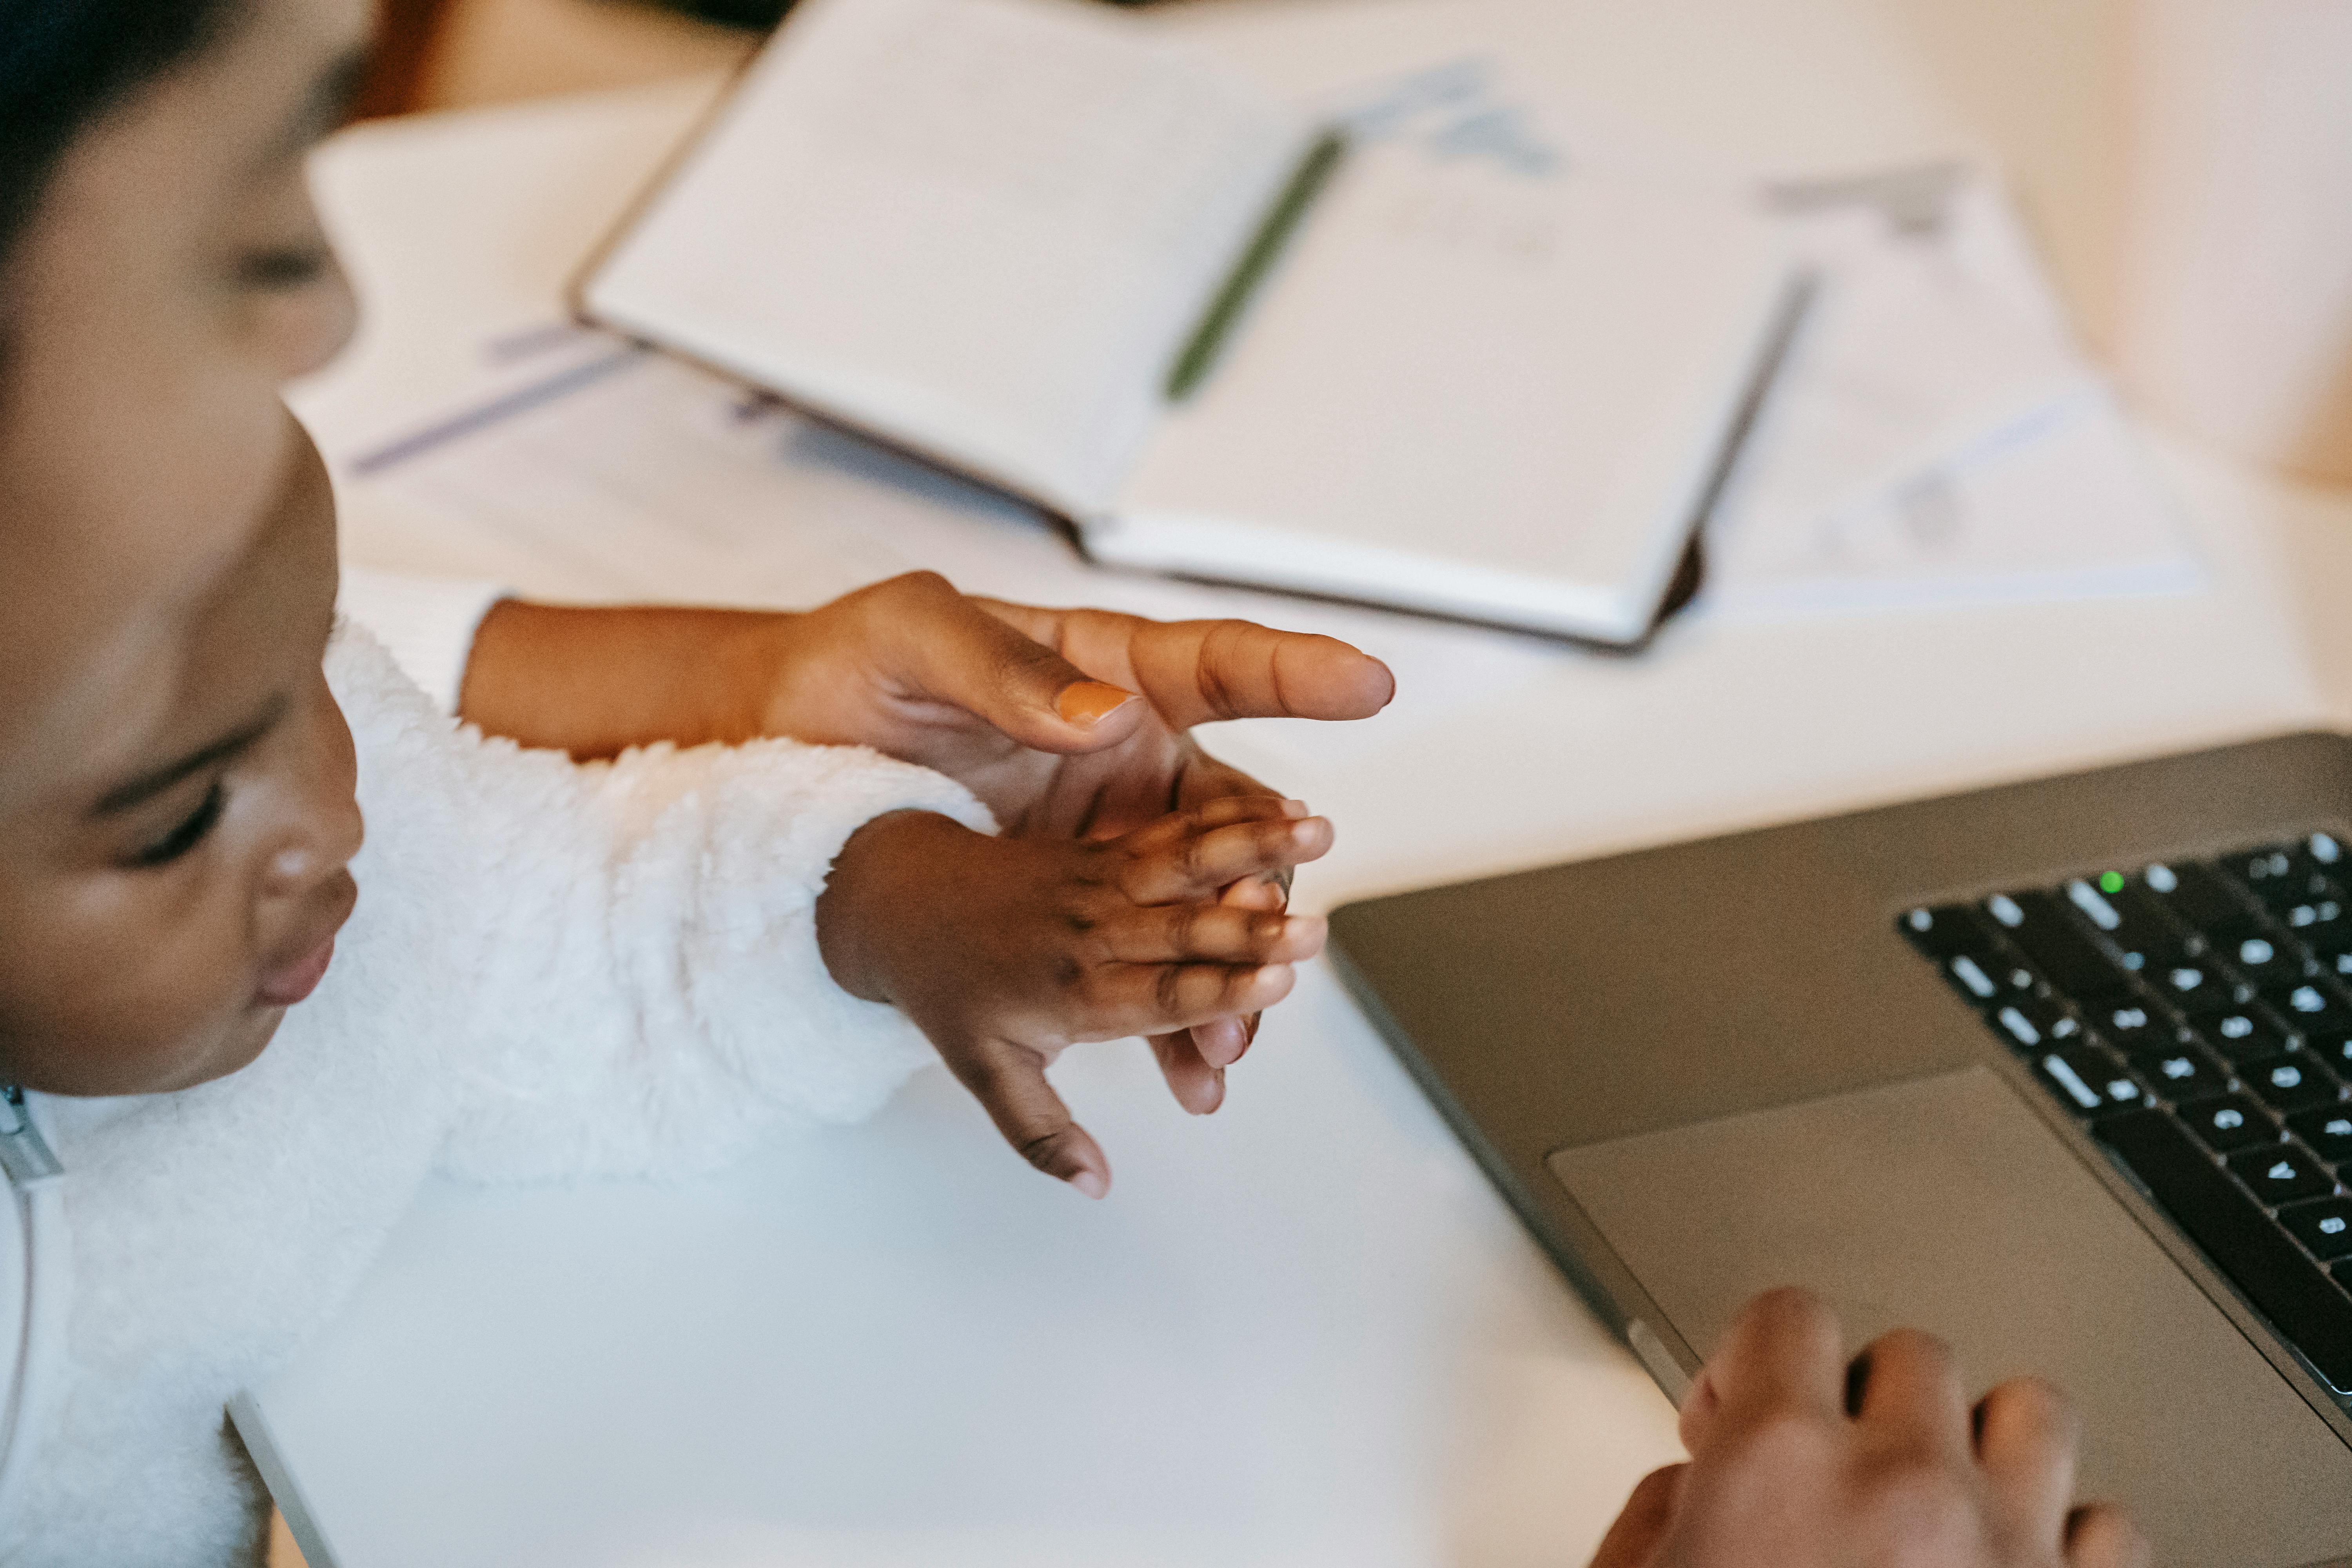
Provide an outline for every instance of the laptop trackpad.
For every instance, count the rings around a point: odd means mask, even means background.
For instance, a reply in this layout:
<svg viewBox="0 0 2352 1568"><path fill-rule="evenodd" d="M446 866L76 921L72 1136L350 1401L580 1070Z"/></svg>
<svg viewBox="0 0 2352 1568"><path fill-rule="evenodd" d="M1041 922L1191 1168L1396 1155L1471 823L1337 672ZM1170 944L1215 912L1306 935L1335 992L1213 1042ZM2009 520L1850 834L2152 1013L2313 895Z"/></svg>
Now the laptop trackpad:
<svg viewBox="0 0 2352 1568"><path fill-rule="evenodd" d="M1703 1352L1717 1342L1741 1301L1775 1284L1806 1284L1835 1303L1856 1343L1898 1323L1925 1327L1954 1343L1974 1390L2026 1371L2054 1379L2072 1393L2087 1420L2081 1493L2125 1500L2156 1541L2159 1562L2289 1568L2336 1556L2352 1545L2352 1453L1997 1075L1982 1068L1570 1150L1550 1155L1549 1166L1685 1340Z"/></svg>

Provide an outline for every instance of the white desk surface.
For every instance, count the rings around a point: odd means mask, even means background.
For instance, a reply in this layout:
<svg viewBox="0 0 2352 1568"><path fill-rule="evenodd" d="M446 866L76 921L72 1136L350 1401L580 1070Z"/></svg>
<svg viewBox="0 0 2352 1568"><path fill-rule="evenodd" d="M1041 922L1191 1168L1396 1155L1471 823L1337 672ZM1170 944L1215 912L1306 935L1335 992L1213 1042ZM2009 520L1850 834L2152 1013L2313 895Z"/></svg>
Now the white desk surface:
<svg viewBox="0 0 2352 1568"><path fill-rule="evenodd" d="M867 1127L784 1139L726 1180L683 1188L431 1189L341 1323L258 1399L303 1504L341 1568L419 1564L1137 1564L1529 1565L1580 1563L1639 1473L1677 1454L1668 1405L1546 1264L1321 968L1270 1019L1220 1116L1194 1122L1171 1107L1140 1048L1104 1047L1071 1058L1059 1080L1118 1167L1113 1198L1091 1205L1022 1167L942 1074L928 1074ZM2211 570L2200 595L1732 626L1693 618L1637 660L1606 658L1359 617L1367 643L1393 656L1406 693L1394 716L1352 729L1232 727L1212 743L1335 817L1340 847L1300 882L1302 904L2340 720L2331 669L2352 670L2337 605L2352 578L2352 498L2286 490L2158 438L2155 450ZM1948 47L1952 18L1905 0L1352 1L1346 41L1328 40L1336 0L1172 15L1297 81L1340 81L1422 58L1458 36L1682 140L1788 167L1865 166L1958 147L2016 147L2021 122L2050 130L2047 156L2019 170L2030 206L2079 195L2088 165L2062 115L1977 123L2004 50ZM299 401L332 449L393 431L462 382L483 334L551 314L559 280L707 97L708 85L354 132L325 154L320 182L372 312L355 353ZM525 590L578 593L558 553L353 508L347 546L363 563L499 575ZM984 589L1177 608L1191 591L1086 575L1039 536L1012 544ZM1984 5L1987 28L2033 29L2035 71L2097 41L2095 6Z"/></svg>

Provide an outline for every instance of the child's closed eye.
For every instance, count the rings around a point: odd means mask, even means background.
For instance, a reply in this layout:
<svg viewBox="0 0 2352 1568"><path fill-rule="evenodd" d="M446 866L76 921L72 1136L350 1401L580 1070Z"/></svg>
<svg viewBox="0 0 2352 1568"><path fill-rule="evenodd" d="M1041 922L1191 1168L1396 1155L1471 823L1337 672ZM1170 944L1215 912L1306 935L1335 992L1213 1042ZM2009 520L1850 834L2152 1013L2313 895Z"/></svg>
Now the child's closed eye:
<svg viewBox="0 0 2352 1568"><path fill-rule="evenodd" d="M134 850L129 863L134 868L142 869L158 868L180 859L201 844L221 819L228 797L226 780L215 779L194 811L160 837Z"/></svg>
<svg viewBox="0 0 2352 1568"><path fill-rule="evenodd" d="M240 256L235 265L236 280L241 288L263 291L280 291L302 288L328 276L333 255L323 242L260 248Z"/></svg>

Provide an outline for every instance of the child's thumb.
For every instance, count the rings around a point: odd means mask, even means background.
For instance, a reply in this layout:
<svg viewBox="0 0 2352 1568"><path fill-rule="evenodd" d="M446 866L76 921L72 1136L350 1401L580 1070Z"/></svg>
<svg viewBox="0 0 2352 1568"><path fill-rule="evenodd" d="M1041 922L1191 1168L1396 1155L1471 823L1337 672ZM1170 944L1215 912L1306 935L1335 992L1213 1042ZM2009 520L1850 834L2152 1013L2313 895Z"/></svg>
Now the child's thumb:
<svg viewBox="0 0 2352 1568"><path fill-rule="evenodd" d="M1077 1124L1045 1077L1045 1061L1034 1052L1009 1041L979 1041L947 1055L952 1072L981 1103L1006 1141L1036 1169L1065 1182L1093 1199L1105 1196L1109 1189L1110 1174L1107 1159L1092 1136Z"/></svg>

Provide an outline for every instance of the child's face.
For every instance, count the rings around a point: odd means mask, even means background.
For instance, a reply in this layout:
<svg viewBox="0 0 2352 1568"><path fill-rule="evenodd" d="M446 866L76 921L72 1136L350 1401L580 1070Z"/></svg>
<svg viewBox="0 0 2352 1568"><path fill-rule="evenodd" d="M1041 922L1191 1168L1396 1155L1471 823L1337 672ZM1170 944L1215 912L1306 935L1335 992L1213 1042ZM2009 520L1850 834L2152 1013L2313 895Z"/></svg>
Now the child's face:
<svg viewBox="0 0 2352 1568"><path fill-rule="evenodd" d="M348 334L353 308L306 195L301 154L339 116L368 19L366 0L244 0L206 52L140 91L75 143L0 279L0 1080L67 1094L172 1089L236 1070L258 1054L289 1006L315 985L357 893L345 866L361 841L351 740L320 671L337 584L331 500L315 452L278 401L280 383L329 359Z"/></svg>

